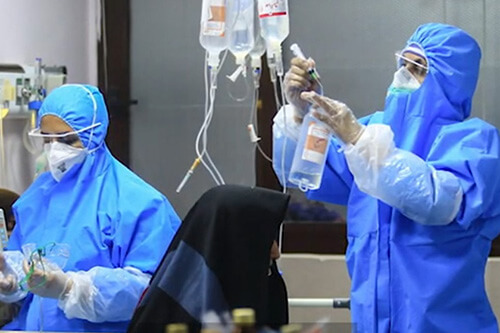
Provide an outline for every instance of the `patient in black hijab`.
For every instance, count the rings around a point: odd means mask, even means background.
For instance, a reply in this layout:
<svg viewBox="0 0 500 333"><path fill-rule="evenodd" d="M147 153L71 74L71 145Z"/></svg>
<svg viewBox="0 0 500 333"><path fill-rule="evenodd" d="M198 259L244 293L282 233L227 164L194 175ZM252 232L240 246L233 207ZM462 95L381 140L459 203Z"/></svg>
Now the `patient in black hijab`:
<svg viewBox="0 0 500 333"><path fill-rule="evenodd" d="M275 329L288 322L288 308L286 288L275 262L276 254L276 246L270 259L271 249L286 211L289 199L289 195L266 189L232 185L223 185L211 189L204 194L189 211L156 271L135 312L127 332L131 333L148 332L164 332L165 325L171 323L188 323L191 332L199 332L208 312L215 314L222 320L226 319L234 308L248 307L255 309L257 326L268 326Z"/></svg>

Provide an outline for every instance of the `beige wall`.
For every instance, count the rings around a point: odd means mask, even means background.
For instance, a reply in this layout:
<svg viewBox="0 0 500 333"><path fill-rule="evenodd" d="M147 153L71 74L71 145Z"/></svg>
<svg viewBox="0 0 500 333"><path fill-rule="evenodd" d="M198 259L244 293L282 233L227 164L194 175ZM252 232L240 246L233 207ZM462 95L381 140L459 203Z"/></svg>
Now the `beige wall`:
<svg viewBox="0 0 500 333"><path fill-rule="evenodd" d="M350 283L344 260L344 256L336 255L283 254L279 262L279 266L282 272L287 285L289 298L338 298L349 297L349 289ZM329 322L349 322L350 315L348 310L344 309L312 308L299 307L290 307L290 321L297 323L311 323L327 317ZM490 301L498 319L500 316L500 258L490 258L487 266L486 275L486 286Z"/></svg>

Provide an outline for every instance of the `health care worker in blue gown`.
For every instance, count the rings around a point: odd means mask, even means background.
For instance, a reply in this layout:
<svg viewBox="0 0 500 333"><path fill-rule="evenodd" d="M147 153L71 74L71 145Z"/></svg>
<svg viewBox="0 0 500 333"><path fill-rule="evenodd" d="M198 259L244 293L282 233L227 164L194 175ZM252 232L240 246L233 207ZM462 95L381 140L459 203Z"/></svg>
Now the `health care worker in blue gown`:
<svg viewBox="0 0 500 333"><path fill-rule="evenodd" d="M472 100L478 77L481 52L478 44L470 35L457 27L431 23L418 27L399 56L399 67L389 88L383 112L376 112L358 121L347 105L314 92L317 88L306 72L314 64L313 60L292 59L290 69L286 75L285 89L290 105L276 116L274 125L275 171L280 176L281 149L283 139L287 137L285 169L289 171L300 120L309 107L325 109L325 114L315 114L333 129L333 135L320 188L308 194L313 199L347 205L348 241L346 259L351 281L351 317L359 332L498 332L497 322L485 292L484 271L492 240L500 233L499 137L497 129L484 121L476 118L469 119Z"/></svg>
<svg viewBox="0 0 500 333"><path fill-rule="evenodd" d="M64 85L51 92L39 111L40 127L30 135L42 137L50 171L41 174L14 205L15 215L17 223L6 251L0 261L0 267L4 276L0 281L0 300L10 302L22 300L22 307L18 316L3 329L42 330L49 331L124 332L140 297L180 224L179 218L166 198L114 158L104 142L108 126L108 114L102 95L97 88L87 85ZM42 255L51 249L53 244L69 244L70 252L64 270L30 265L20 252L22 245L33 243L44 250L34 253ZM19 288L19 283L24 280L29 291Z"/></svg>

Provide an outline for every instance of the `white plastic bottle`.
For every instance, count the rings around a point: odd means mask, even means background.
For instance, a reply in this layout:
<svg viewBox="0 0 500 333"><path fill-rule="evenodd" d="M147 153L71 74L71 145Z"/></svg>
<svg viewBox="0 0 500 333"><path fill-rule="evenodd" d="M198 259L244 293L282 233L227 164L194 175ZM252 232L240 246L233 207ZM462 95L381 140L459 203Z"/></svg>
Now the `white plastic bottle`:
<svg viewBox="0 0 500 333"><path fill-rule="evenodd" d="M290 171L289 181L297 186L303 191L318 189L320 187L327 154L330 142L330 136L331 132L328 126L317 119L309 112L305 117L302 124L299 139Z"/></svg>
<svg viewBox="0 0 500 333"><path fill-rule="evenodd" d="M233 0L229 10L230 13L228 21L230 26L229 50L235 57L237 65L245 65L245 58L249 52L254 48L254 0Z"/></svg>
<svg viewBox="0 0 500 333"><path fill-rule="evenodd" d="M227 22L227 0L203 0L200 27L200 37L199 35L200 44L205 48L208 53L208 65L212 68L217 68L219 65L219 53L228 48L228 34L229 34Z"/></svg>
<svg viewBox="0 0 500 333"><path fill-rule="evenodd" d="M279 76L283 75L283 66L281 54L281 44L289 34L289 28L288 5L287 0L258 0L258 5L261 33L262 37L265 39L267 48L268 67L275 67Z"/></svg>

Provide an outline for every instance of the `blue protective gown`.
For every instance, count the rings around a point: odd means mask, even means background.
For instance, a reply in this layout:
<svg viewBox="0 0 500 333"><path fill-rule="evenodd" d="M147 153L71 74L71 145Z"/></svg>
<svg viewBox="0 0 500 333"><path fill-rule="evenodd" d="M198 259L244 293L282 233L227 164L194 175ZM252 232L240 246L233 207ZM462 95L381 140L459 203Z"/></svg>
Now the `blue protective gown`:
<svg viewBox="0 0 500 333"><path fill-rule="evenodd" d="M39 119L48 114L56 115L65 121L75 130L100 122L93 132L88 130L79 134L82 142L90 151L97 149L87 156L83 163L75 166L57 183L49 171L39 176L15 204L14 210L17 223L9 243L9 250L20 250L22 245L31 242L41 246L51 242L69 243L71 247L70 257L64 271L87 271L96 267L102 268L93 278L93 284L98 290L94 304L101 323L95 323L82 319L67 319L55 299L43 298L29 293L23 302L22 308L16 319L4 329L38 330L42 324L45 331L87 331L124 332L142 291L146 286L119 268L131 267L152 275L180 224L180 220L167 200L163 195L142 180L113 157L104 142L108 124L108 114L101 94L95 87L84 86L91 91L97 103L97 108L95 113L92 100L83 88L76 86L66 86L53 91L47 98L40 109Z"/></svg>
<svg viewBox="0 0 500 333"><path fill-rule="evenodd" d="M311 194L312 198L348 205L348 246L346 257L349 273L352 279L351 294L352 319L362 332L498 332L497 322L485 293L484 271L492 240L500 233L500 183L498 177L500 149L497 129L478 119L464 120L470 115L471 105L479 70L480 49L474 40L459 29L439 24L429 24L420 27L407 43L417 42L424 49L429 62L429 72L420 88L411 94L394 94L387 97L384 112L376 113L362 121L366 124L383 123L389 125L394 133L395 147L415 153L436 169L449 171L459 179L464 195L460 210L455 220L445 226L427 226L408 219L398 211L359 190L353 181L342 155L333 144L329 152L328 165L320 190ZM407 183L410 192L413 184Z"/></svg>
<svg viewBox="0 0 500 333"><path fill-rule="evenodd" d="M500 181L498 174L500 167L500 150L498 130L480 119L464 120L470 115L472 98L476 86L479 70L480 49L476 42L460 29L442 24L427 24L418 28L407 43L418 43L425 52L429 63L429 71L420 88L414 93L388 94L384 112L377 112L359 121L364 125L385 123L392 129L396 148L411 152L425 161L424 166L450 172L457 177L463 192L463 199L458 214L450 224L440 226L418 223L405 216L402 212L359 190L348 167L338 141L334 139L330 147L320 189L309 194L310 198L347 206L348 246L346 260L351 280L351 316L359 332L498 332L497 323L486 294L484 276L486 264L492 241L500 232ZM419 200L415 185L418 178L430 170L423 170L400 180L406 183L395 186L401 198L410 198L417 203L426 203L430 200ZM293 144L288 143L285 161L289 166L293 153ZM428 211L427 207L422 207L422 211Z"/></svg>

